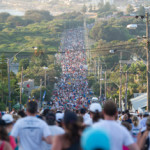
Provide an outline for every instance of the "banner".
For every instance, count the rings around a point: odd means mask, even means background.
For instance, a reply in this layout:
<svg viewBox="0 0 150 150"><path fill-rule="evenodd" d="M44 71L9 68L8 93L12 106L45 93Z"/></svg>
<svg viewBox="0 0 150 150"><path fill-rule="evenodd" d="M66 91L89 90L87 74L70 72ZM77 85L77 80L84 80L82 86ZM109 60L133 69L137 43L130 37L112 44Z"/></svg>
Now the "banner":
<svg viewBox="0 0 150 150"><path fill-rule="evenodd" d="M46 91L45 90L43 96L42 100L44 101L46 95Z"/></svg>

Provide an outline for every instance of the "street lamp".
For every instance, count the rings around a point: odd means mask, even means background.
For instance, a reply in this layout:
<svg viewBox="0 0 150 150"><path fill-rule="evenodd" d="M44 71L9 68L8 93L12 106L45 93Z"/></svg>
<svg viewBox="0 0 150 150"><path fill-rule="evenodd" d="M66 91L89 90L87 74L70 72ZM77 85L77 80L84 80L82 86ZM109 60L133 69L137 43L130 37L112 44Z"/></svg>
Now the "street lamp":
<svg viewBox="0 0 150 150"><path fill-rule="evenodd" d="M147 110L150 111L150 77L149 73L150 67L149 62L150 56L149 52L150 48L149 33L149 12L148 14L146 11L145 16L140 16L136 16L136 18L141 17L142 20L144 17L146 18L146 47L147 61Z"/></svg>
<svg viewBox="0 0 150 150"><path fill-rule="evenodd" d="M110 53L113 54L116 52L124 52L128 53L133 54L133 58L132 56L133 61L127 61L124 63L129 64L131 64L134 60L135 62L139 59L142 60L145 65L146 65L146 62L140 57L134 53L130 51L125 50L121 51L122 50L118 50L114 49L116 50L109 50ZM127 109L127 95L128 81L128 73L126 70L126 83L125 98L125 109ZM119 96L121 100L122 96L120 93L122 93L122 89L120 88L119 87L120 91L119 94L121 95ZM121 79L121 75L120 77L120 85L122 85L122 84L121 81L122 83ZM120 63L123 63L121 60ZM121 106L121 101L120 104Z"/></svg>
<svg viewBox="0 0 150 150"><path fill-rule="evenodd" d="M25 50L27 49L23 49L21 50L12 57L9 59L7 57L7 66L8 70L7 68L8 76L8 88L9 94L8 98L9 100L8 99L9 107L9 113L11 110L11 93L10 80L10 63L13 61L14 57L15 57L20 53ZM21 91L22 92L20 89L20 106L21 104L21 93L22 95ZM22 80L22 79L21 78L21 80Z"/></svg>

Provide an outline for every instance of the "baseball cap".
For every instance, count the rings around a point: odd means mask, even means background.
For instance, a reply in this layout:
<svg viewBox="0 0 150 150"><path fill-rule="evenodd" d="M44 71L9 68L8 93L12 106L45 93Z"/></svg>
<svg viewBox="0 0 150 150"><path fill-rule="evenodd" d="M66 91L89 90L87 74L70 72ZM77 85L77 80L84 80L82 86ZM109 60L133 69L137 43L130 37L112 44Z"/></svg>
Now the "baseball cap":
<svg viewBox="0 0 150 150"><path fill-rule="evenodd" d="M13 122L13 118L12 115L8 114L4 114L2 117L2 120L4 120L6 124L12 123Z"/></svg>
<svg viewBox="0 0 150 150"><path fill-rule="evenodd" d="M102 108L100 104L98 103L92 103L90 106L89 110L92 112L96 113L97 112L101 112L102 110Z"/></svg>
<svg viewBox="0 0 150 150"><path fill-rule="evenodd" d="M64 114L62 113L56 113L56 120L57 122L61 122L63 120Z"/></svg>
<svg viewBox="0 0 150 150"><path fill-rule="evenodd" d="M81 146L83 150L92 150L99 149L106 150L110 150L110 141L109 137L106 133L106 132L101 129L88 128L84 130L81 137Z"/></svg>

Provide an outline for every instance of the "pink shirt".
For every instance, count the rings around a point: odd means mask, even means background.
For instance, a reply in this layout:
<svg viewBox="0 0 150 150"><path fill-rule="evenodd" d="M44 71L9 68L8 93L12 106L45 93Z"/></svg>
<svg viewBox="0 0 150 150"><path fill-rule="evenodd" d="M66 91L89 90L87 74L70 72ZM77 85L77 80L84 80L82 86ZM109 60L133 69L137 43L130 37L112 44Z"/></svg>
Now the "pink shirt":
<svg viewBox="0 0 150 150"><path fill-rule="evenodd" d="M10 142L9 142L13 150L15 149L17 145L16 144L14 137L10 136L9 137Z"/></svg>

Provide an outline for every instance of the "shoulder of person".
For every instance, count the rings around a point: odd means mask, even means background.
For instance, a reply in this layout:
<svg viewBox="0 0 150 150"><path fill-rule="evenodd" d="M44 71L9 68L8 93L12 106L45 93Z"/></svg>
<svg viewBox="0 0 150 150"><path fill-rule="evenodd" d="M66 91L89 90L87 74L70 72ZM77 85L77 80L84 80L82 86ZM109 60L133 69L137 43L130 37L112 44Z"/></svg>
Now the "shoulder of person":
<svg viewBox="0 0 150 150"><path fill-rule="evenodd" d="M98 121L100 122L96 122L91 126L94 127L98 127L103 126L104 122L105 121Z"/></svg>
<svg viewBox="0 0 150 150"><path fill-rule="evenodd" d="M4 150L12 150L10 143L9 143L5 141L4 146Z"/></svg>
<svg viewBox="0 0 150 150"><path fill-rule="evenodd" d="M54 137L53 142L63 143L61 142L63 141L65 136L64 137L64 133L63 135L58 135Z"/></svg>

